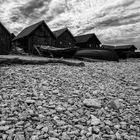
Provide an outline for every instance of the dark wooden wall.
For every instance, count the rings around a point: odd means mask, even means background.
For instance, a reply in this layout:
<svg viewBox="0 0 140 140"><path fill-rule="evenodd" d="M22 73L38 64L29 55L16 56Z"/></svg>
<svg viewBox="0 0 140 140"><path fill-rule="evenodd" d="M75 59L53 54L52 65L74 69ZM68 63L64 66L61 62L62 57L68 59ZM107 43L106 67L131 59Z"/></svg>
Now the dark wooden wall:
<svg viewBox="0 0 140 140"><path fill-rule="evenodd" d="M126 59L129 55L130 53L134 53L135 51L135 49L133 48L130 48L126 49L115 49L115 51L119 57L119 58Z"/></svg>
<svg viewBox="0 0 140 140"><path fill-rule="evenodd" d="M0 23L0 54L9 54L11 50L11 37L9 33L7 31L3 26L2 27Z"/></svg>
<svg viewBox="0 0 140 140"><path fill-rule="evenodd" d="M81 48L96 48L94 49L99 48L100 48L100 42L97 41L99 40L97 40L93 37L91 38L86 42L84 43L77 43L76 45Z"/></svg>
<svg viewBox="0 0 140 140"><path fill-rule="evenodd" d="M52 34L50 32L48 28L43 24L41 24L36 30L27 37L20 39L18 41L20 45L24 50L24 51L30 53L30 54L34 53L32 54L36 53L36 50L34 49L34 45L44 45L55 46L55 41L56 41Z"/></svg>
<svg viewBox="0 0 140 140"><path fill-rule="evenodd" d="M68 31L65 31L62 35L58 37L56 43L56 47L63 48L73 48L75 46L76 42L75 40Z"/></svg>

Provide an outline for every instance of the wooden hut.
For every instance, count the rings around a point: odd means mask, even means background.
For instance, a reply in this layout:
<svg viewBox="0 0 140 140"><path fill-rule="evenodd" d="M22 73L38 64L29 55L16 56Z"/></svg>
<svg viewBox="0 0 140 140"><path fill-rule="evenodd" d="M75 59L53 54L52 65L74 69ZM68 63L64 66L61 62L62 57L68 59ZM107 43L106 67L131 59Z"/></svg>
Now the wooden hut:
<svg viewBox="0 0 140 140"><path fill-rule="evenodd" d="M130 54L134 54L134 53L137 48L133 45L116 45L118 46L114 45L115 46L111 45L102 45L101 48L110 50L114 50L117 54L119 57L120 58L124 59L128 57L129 57Z"/></svg>
<svg viewBox="0 0 140 140"><path fill-rule="evenodd" d="M118 54L119 58L123 58L123 59L127 58L129 54L135 52L135 51L137 48L133 45L121 45L119 46L115 46L115 48L114 49L117 54Z"/></svg>
<svg viewBox="0 0 140 140"><path fill-rule="evenodd" d="M77 36L75 36L76 42L76 46L80 47L81 48L100 48L101 41L100 43L100 41L94 33L92 34L88 34Z"/></svg>
<svg viewBox="0 0 140 140"><path fill-rule="evenodd" d="M76 41L74 37L71 32L70 32L68 28L64 28L59 30L53 31L53 32L56 38L57 38L56 43L56 45L55 46L59 48L74 48L76 43Z"/></svg>
<svg viewBox="0 0 140 140"><path fill-rule="evenodd" d="M54 35L51 31L47 25L44 20L42 21L41 21L26 28L22 31L13 39L14 43L17 47L20 47L24 49L24 51L30 54L40 54L40 53L37 47L42 45L55 46L55 43L56 39Z"/></svg>
<svg viewBox="0 0 140 140"><path fill-rule="evenodd" d="M140 58L140 50L136 50L135 52L132 52L128 54L128 57L131 58Z"/></svg>
<svg viewBox="0 0 140 140"><path fill-rule="evenodd" d="M2 23L0 21L0 55L2 55L9 54L11 50L11 36L10 32L6 29Z"/></svg>

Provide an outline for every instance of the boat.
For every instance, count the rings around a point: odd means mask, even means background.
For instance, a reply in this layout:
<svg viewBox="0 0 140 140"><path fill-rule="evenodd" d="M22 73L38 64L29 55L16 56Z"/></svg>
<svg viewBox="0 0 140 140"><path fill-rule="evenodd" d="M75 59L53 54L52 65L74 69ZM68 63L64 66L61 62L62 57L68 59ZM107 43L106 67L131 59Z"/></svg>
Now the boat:
<svg viewBox="0 0 140 140"><path fill-rule="evenodd" d="M80 49L82 50L78 50L75 54L74 57L77 58L90 58L100 60L116 61L119 61L119 58L117 54L114 50L102 49Z"/></svg>
<svg viewBox="0 0 140 140"><path fill-rule="evenodd" d="M71 48L58 48L50 46L41 46L40 49L41 53L45 56L49 56L48 55L52 57L59 58L63 57L64 58L72 58L77 50L77 47Z"/></svg>

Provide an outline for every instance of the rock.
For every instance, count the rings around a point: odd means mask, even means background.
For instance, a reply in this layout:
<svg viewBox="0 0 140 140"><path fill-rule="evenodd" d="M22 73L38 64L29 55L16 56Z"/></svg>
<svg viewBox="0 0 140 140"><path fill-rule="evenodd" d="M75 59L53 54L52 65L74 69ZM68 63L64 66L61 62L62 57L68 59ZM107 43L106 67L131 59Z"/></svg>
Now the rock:
<svg viewBox="0 0 140 140"><path fill-rule="evenodd" d="M80 134L82 135L82 136L86 134L88 132L85 130L81 130Z"/></svg>
<svg viewBox="0 0 140 140"><path fill-rule="evenodd" d="M109 120L105 120L104 123L109 126L113 126L113 123Z"/></svg>
<svg viewBox="0 0 140 140"><path fill-rule="evenodd" d="M94 90L92 94L94 95L98 95L100 91L101 90L95 90L95 92Z"/></svg>
<svg viewBox="0 0 140 140"><path fill-rule="evenodd" d="M110 106L108 107L110 107L117 110L122 106L122 100L120 99L115 99L117 100L110 101L108 105Z"/></svg>
<svg viewBox="0 0 140 140"><path fill-rule="evenodd" d="M37 135L33 135L31 138L31 140L39 140L38 136Z"/></svg>
<svg viewBox="0 0 140 140"><path fill-rule="evenodd" d="M83 130L85 127L84 126L79 124L80 125L75 125L75 127L81 130Z"/></svg>
<svg viewBox="0 0 140 140"><path fill-rule="evenodd" d="M121 135L124 140L128 140L131 139L131 135L130 137L127 133L125 133L121 134Z"/></svg>
<svg viewBox="0 0 140 140"><path fill-rule="evenodd" d="M2 140L7 140L8 135L4 134L2 136Z"/></svg>
<svg viewBox="0 0 140 140"><path fill-rule="evenodd" d="M9 130L10 126L6 125L7 126L0 126L0 132L3 131L5 131Z"/></svg>
<svg viewBox="0 0 140 140"><path fill-rule="evenodd" d="M25 140L25 137L21 134L16 134L14 140Z"/></svg>
<svg viewBox="0 0 140 140"><path fill-rule="evenodd" d="M101 123L100 118L99 120L96 116L92 115L91 116L91 125L99 125Z"/></svg>
<svg viewBox="0 0 140 140"><path fill-rule="evenodd" d="M35 100L27 99L25 102L28 104L32 104L36 102Z"/></svg>
<svg viewBox="0 0 140 140"><path fill-rule="evenodd" d="M120 129L121 126L117 124L118 125L114 125L114 128L119 129Z"/></svg>
<svg viewBox="0 0 140 140"><path fill-rule="evenodd" d="M53 118L55 121L60 119L59 118L58 116L54 116Z"/></svg>
<svg viewBox="0 0 140 140"><path fill-rule="evenodd" d="M87 135L88 137L92 135L92 127L90 127L89 126Z"/></svg>
<svg viewBox="0 0 140 140"><path fill-rule="evenodd" d="M96 140L100 139L99 135L93 134L92 135L89 139L90 140Z"/></svg>
<svg viewBox="0 0 140 140"><path fill-rule="evenodd" d="M92 130L93 128L93 133L98 134L100 131L99 127L95 126L93 126Z"/></svg>
<svg viewBox="0 0 140 140"><path fill-rule="evenodd" d="M42 124L40 124L35 128L39 130L43 128L44 125Z"/></svg>
<svg viewBox="0 0 140 140"><path fill-rule="evenodd" d="M56 130L52 130L54 131L49 131L49 135L56 138L60 136L60 133Z"/></svg>
<svg viewBox="0 0 140 140"><path fill-rule="evenodd" d="M121 140L121 136L120 133L116 132L115 136L116 134L116 139L119 140Z"/></svg>
<svg viewBox="0 0 140 140"><path fill-rule="evenodd" d="M121 128L123 129L127 129L127 123L125 122L120 122Z"/></svg>
<svg viewBox="0 0 140 140"><path fill-rule="evenodd" d="M45 117L44 115L40 114L39 113L39 118L42 119Z"/></svg>
<svg viewBox="0 0 140 140"><path fill-rule="evenodd" d="M101 102L97 99L85 99L83 102L84 105L88 107L101 108Z"/></svg>
<svg viewBox="0 0 140 140"><path fill-rule="evenodd" d="M49 130L50 129L46 126L47 127L42 128L42 131L47 133Z"/></svg>
<svg viewBox="0 0 140 140"><path fill-rule="evenodd" d="M60 140L58 138L50 137L49 140Z"/></svg>
<svg viewBox="0 0 140 140"><path fill-rule="evenodd" d="M11 128L13 129L9 129L5 132L8 134L13 134L15 130L15 128Z"/></svg>
<svg viewBox="0 0 140 140"><path fill-rule="evenodd" d="M62 140L70 140L70 138L65 131L64 133L63 131L62 136Z"/></svg>
<svg viewBox="0 0 140 140"><path fill-rule="evenodd" d="M56 89L52 91L52 94L58 94L60 92L58 91L60 90Z"/></svg>
<svg viewBox="0 0 140 140"><path fill-rule="evenodd" d="M79 133L79 131L78 130L74 130L66 133L69 135L78 135Z"/></svg>
<svg viewBox="0 0 140 140"><path fill-rule="evenodd" d="M0 126L2 126L6 124L6 121L0 121Z"/></svg>
<svg viewBox="0 0 140 140"><path fill-rule="evenodd" d="M61 112L65 111L66 109L62 106L60 105L56 107L56 111Z"/></svg>
<svg viewBox="0 0 140 140"><path fill-rule="evenodd" d="M59 126L62 126L66 124L67 123L61 120L56 120L56 124Z"/></svg>

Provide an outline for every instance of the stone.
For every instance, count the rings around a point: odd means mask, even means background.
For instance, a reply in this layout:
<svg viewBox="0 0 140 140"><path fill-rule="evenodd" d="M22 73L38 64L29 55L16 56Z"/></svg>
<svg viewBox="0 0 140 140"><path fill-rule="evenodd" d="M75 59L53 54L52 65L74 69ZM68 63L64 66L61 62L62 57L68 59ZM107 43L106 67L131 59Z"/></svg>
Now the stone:
<svg viewBox="0 0 140 140"><path fill-rule="evenodd" d="M95 125L95 126L100 124L101 123L100 118L99 120L96 116L92 115L91 116L91 125Z"/></svg>
<svg viewBox="0 0 140 140"><path fill-rule="evenodd" d="M62 106L60 105L56 107L56 111L61 112L65 111L65 108Z"/></svg>
<svg viewBox="0 0 140 140"><path fill-rule="evenodd" d="M99 127L95 126L93 126L92 130L93 128L93 133L98 134L100 131Z"/></svg>
<svg viewBox="0 0 140 140"><path fill-rule="evenodd" d="M94 90L92 94L94 95L98 95L100 91L101 90L95 90L95 92Z"/></svg>
<svg viewBox="0 0 140 140"><path fill-rule="evenodd" d="M4 121L0 121L0 126L6 125L6 121L2 120Z"/></svg>
<svg viewBox="0 0 140 140"><path fill-rule="evenodd" d="M31 135L31 140L39 140L39 137L37 135L33 135L32 137Z"/></svg>
<svg viewBox="0 0 140 140"><path fill-rule="evenodd" d="M119 140L121 140L121 136L120 133L116 132L115 136L116 134L116 139Z"/></svg>
<svg viewBox="0 0 140 140"><path fill-rule="evenodd" d="M42 124L40 124L35 128L39 130L43 128L44 125Z"/></svg>
<svg viewBox="0 0 140 140"><path fill-rule="evenodd" d="M2 136L2 140L7 140L8 135L7 134L3 134Z"/></svg>
<svg viewBox="0 0 140 140"><path fill-rule="evenodd" d="M59 126L62 126L66 124L67 123L61 120L56 120L56 124Z"/></svg>
<svg viewBox="0 0 140 140"><path fill-rule="evenodd" d="M62 140L70 140L70 138L65 131L64 133L63 131L62 136Z"/></svg>
<svg viewBox="0 0 140 140"><path fill-rule="evenodd" d="M47 133L49 130L50 129L46 126L47 127L42 128L42 131Z"/></svg>
<svg viewBox="0 0 140 140"><path fill-rule="evenodd" d="M121 126L118 124L113 126L115 127L113 128L120 129Z"/></svg>
<svg viewBox="0 0 140 140"><path fill-rule="evenodd" d="M109 126L113 126L113 123L109 120L105 120L104 123Z"/></svg>
<svg viewBox="0 0 140 140"><path fill-rule="evenodd" d="M66 133L69 135L78 135L79 133L79 131L78 130L74 130Z"/></svg>
<svg viewBox="0 0 140 140"><path fill-rule="evenodd" d="M16 134L14 140L25 140L25 137L21 134Z"/></svg>
<svg viewBox="0 0 140 140"><path fill-rule="evenodd" d="M80 125L75 125L75 127L81 130L83 130L85 127L84 126L79 124Z"/></svg>
<svg viewBox="0 0 140 140"><path fill-rule="evenodd" d="M85 99L83 102L84 105L88 107L101 108L101 101L100 101L97 99Z"/></svg>
<svg viewBox="0 0 140 140"><path fill-rule="evenodd" d="M25 102L28 104L34 104L36 101L35 100L27 99Z"/></svg>
<svg viewBox="0 0 140 140"><path fill-rule="evenodd" d="M54 137L50 137L49 140L59 140L59 139Z"/></svg>
<svg viewBox="0 0 140 140"><path fill-rule="evenodd" d="M93 134L92 135L89 139L90 140L96 140L100 139L99 135Z"/></svg>
<svg viewBox="0 0 140 140"><path fill-rule="evenodd" d="M127 123L125 122L120 122L121 128L123 129L127 129Z"/></svg>
<svg viewBox="0 0 140 140"><path fill-rule="evenodd" d="M10 126L6 125L7 126L0 126L0 133L2 131L6 131L10 129Z"/></svg>
<svg viewBox="0 0 140 140"><path fill-rule="evenodd" d="M122 107L122 100L120 99L116 99L114 100L109 102L109 106L112 108L117 110L120 109L121 105Z"/></svg>

